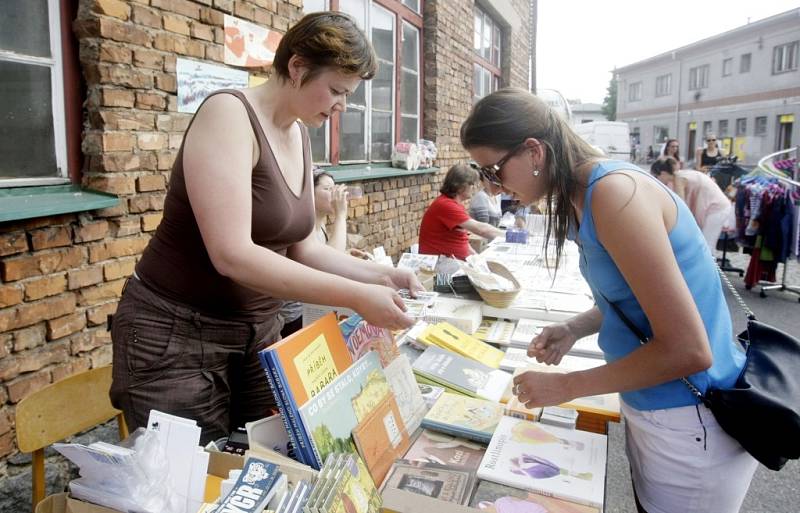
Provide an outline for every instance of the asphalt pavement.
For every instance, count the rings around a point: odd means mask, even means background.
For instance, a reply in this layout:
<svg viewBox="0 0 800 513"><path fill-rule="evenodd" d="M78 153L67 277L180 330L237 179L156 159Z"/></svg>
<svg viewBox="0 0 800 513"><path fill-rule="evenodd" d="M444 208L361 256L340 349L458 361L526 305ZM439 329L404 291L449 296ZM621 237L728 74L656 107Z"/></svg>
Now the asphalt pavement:
<svg viewBox="0 0 800 513"><path fill-rule="evenodd" d="M760 465L756 471L740 513L800 513L800 463L791 460L780 472L771 471ZM764 298L760 297L760 286L746 290L743 279L732 271L728 276L740 294L758 319L794 335L800 335L800 296L786 291L767 291ZM629 464L625 453L624 424L611 423L609 431L609 458L608 463L606 513L636 513L630 480ZM741 309L730 294L726 292L729 306L734 324L735 334L745 329L746 319ZM800 287L800 262L795 260L788 263L785 284ZM749 255L728 253L732 265L746 270L749 262ZM781 281L783 266L779 263L777 277Z"/></svg>

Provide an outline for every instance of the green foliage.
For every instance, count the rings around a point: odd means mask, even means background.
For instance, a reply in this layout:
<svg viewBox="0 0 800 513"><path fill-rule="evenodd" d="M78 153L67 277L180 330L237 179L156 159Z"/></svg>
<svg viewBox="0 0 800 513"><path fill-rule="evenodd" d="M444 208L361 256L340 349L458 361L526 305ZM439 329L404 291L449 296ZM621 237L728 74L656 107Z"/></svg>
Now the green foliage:
<svg viewBox="0 0 800 513"><path fill-rule="evenodd" d="M616 117L618 88L617 84L616 75L612 75L607 91L606 97L603 99L602 112L609 121L615 121Z"/></svg>
<svg viewBox="0 0 800 513"><path fill-rule="evenodd" d="M312 436L320 457L324 461L330 453L355 453L356 449L350 437L344 438L338 438L334 436L326 425L323 424L314 429Z"/></svg>

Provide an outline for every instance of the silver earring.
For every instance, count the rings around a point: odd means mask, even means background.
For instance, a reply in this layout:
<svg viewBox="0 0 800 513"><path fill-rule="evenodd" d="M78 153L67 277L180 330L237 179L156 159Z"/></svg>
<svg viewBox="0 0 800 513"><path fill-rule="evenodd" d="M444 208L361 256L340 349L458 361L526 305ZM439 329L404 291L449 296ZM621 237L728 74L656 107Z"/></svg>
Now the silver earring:
<svg viewBox="0 0 800 513"><path fill-rule="evenodd" d="M294 79L290 78L290 82L292 87L295 88L296 86L296 81Z"/></svg>
<svg viewBox="0 0 800 513"><path fill-rule="evenodd" d="M540 173L540 170L536 169L535 168L532 172L534 177L538 177Z"/></svg>

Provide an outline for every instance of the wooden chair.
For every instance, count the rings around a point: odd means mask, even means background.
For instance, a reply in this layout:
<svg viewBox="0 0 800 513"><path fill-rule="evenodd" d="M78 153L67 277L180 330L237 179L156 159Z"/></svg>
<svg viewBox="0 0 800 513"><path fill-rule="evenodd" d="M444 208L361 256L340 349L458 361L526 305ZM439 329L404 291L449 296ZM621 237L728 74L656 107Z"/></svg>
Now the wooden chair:
<svg viewBox="0 0 800 513"><path fill-rule="evenodd" d="M16 433L18 446L21 452L32 453L32 503L33 511L45 495L44 448L65 438L82 432L116 417L118 423L120 439L124 439L129 435L122 413L111 405L109 397L112 375L111 366L105 366L76 374L45 387L20 401L16 409Z"/></svg>

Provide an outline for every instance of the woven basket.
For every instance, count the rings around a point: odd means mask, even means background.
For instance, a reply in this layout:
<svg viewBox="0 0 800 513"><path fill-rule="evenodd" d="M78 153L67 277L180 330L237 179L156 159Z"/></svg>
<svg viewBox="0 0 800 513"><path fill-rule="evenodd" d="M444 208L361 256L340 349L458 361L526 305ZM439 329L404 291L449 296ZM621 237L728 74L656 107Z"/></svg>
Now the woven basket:
<svg viewBox="0 0 800 513"><path fill-rule="evenodd" d="M485 303L492 307L501 308L505 308L511 305L518 294L520 290L520 284L514 276L506 267L499 263L492 261L488 261L487 263L490 270L494 273L510 280L515 285L515 289L508 291L492 291L481 288L473 282L473 285Z"/></svg>

